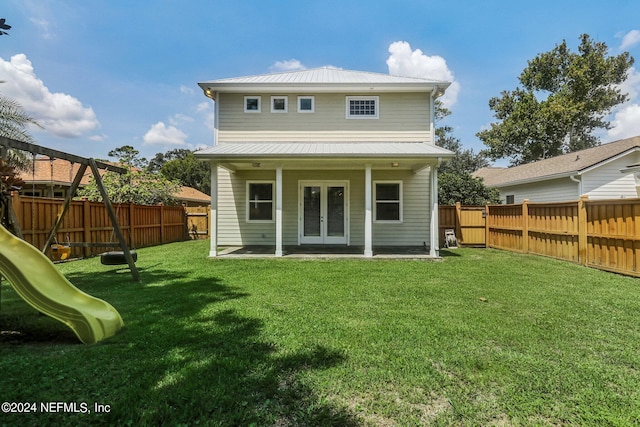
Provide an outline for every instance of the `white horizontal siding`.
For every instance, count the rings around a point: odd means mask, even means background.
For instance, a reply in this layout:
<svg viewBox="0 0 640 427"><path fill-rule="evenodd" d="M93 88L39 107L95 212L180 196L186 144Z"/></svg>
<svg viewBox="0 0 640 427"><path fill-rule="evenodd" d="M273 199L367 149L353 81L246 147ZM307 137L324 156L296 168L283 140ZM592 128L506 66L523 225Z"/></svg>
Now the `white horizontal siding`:
<svg viewBox="0 0 640 427"><path fill-rule="evenodd" d="M501 199L504 203L507 195L514 195L514 203L521 203L525 198L532 202L550 202L575 200L579 199L579 190L578 183L572 181L567 177L564 178L533 183L517 185L505 187L499 189Z"/></svg>
<svg viewBox="0 0 640 427"><path fill-rule="evenodd" d="M429 95L425 93L401 93L379 94L379 119L346 119L346 94L288 94L288 113L271 113L270 104L271 96L280 95L268 93L234 94L222 93L220 97L218 108L218 142L280 142L375 141L431 142L430 128ZM315 95L315 113L297 113L297 97L303 95ZM261 113L244 113L244 95L260 95L262 100Z"/></svg>
<svg viewBox="0 0 640 427"><path fill-rule="evenodd" d="M401 180L403 193L403 223L373 223L373 246L422 246L424 242L429 246L430 238L430 172L428 168L416 174L409 171L372 171L372 177L373 181L384 180Z"/></svg>
<svg viewBox="0 0 640 427"><path fill-rule="evenodd" d="M218 244L222 246L233 245L275 245L275 223L247 223L246 218L246 180L275 180L275 171L238 171L232 174L223 169L219 169ZM409 171L373 171L372 176L373 180L403 180L403 222L399 224L374 223L373 232L373 246L388 246L401 245L420 246L425 242L429 243L430 199L429 169L414 174ZM364 196L365 188L364 171L323 171L283 170L283 245L297 245L299 229L298 191L299 181L345 180L349 182L349 245L360 246L364 245Z"/></svg>
<svg viewBox="0 0 640 427"><path fill-rule="evenodd" d="M638 197L636 189L636 181L632 172L622 174L620 170L632 164L640 162L640 153L632 153L620 159L612 161L585 173L582 177L583 183L583 193L588 195L590 199L604 199L633 198Z"/></svg>

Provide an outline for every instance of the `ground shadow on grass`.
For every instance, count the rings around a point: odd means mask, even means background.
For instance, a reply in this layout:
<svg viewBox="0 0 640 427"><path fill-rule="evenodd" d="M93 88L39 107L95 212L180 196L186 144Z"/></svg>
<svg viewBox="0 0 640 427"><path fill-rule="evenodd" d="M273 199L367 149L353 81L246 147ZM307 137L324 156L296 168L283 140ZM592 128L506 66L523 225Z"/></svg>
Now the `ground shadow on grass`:
<svg viewBox="0 0 640 427"><path fill-rule="evenodd" d="M441 249L439 252L439 256L444 258L449 257L460 257L461 255L454 250L449 250Z"/></svg>
<svg viewBox="0 0 640 427"><path fill-rule="evenodd" d="M12 356L7 346L0 368L7 383L35 384L27 393L30 400L39 401L84 402L109 404L110 412L99 414L10 414L2 422L26 425L65 423L77 425L200 425L355 426L361 423L347 408L335 405L314 389L305 374L311 371L326 369L344 362L345 356L339 351L319 345L304 349L280 348L264 334L264 319L245 313L241 301L250 295L213 277L190 277L166 270L150 269L143 273L141 283L132 282L128 274L69 273L68 279L85 292L107 300L119 310L125 322L125 329L120 333L96 345L30 345L34 342L13 346L22 356ZM0 387L0 395L6 400L20 401L25 398L24 391L14 387ZM55 322L44 328L50 333L66 327Z"/></svg>

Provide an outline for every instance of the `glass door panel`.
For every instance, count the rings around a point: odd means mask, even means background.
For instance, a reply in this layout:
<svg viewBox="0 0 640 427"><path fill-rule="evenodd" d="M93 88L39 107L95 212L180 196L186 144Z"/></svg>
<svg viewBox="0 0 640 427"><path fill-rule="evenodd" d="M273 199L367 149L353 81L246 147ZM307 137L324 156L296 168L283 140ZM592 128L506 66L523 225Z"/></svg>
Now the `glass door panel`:
<svg viewBox="0 0 640 427"><path fill-rule="evenodd" d="M327 188L327 224L326 237L341 237L345 235L345 190L344 186L331 186Z"/></svg>
<svg viewBox="0 0 640 427"><path fill-rule="evenodd" d="M305 186L303 190L304 196L304 200L303 204L304 208L303 213L303 235L309 237L321 237L321 187L317 186Z"/></svg>
<svg viewBox="0 0 640 427"><path fill-rule="evenodd" d="M341 183L336 185L326 182L315 182L300 186L301 207L300 214L300 244L347 244L347 185Z"/></svg>

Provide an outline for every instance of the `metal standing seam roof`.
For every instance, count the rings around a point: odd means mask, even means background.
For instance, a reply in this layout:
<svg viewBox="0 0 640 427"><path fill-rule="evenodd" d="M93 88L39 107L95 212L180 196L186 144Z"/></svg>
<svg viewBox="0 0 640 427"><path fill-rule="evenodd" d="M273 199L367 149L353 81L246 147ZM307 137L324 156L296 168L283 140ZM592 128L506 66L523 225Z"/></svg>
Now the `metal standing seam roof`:
<svg viewBox="0 0 640 427"><path fill-rule="evenodd" d="M640 135L590 148L523 165L506 168L487 167L474 172L472 176L483 178L485 185L492 186L506 186L520 183L538 181L581 173L605 161L628 151L640 148Z"/></svg>
<svg viewBox="0 0 640 427"><path fill-rule="evenodd" d="M281 84L285 85L294 84L435 84L441 87L449 86L450 82L413 77L407 77L378 73L347 70L329 67L318 68L241 77L227 78L198 83L202 86L269 84L276 85Z"/></svg>
<svg viewBox="0 0 640 427"><path fill-rule="evenodd" d="M299 143L224 143L196 152L196 156L202 158L229 158L252 157L270 158L283 157L297 158L312 157L335 157L342 158L349 157L356 158L369 157L373 158L388 157L451 157L455 154L441 147L426 143L392 142L348 143Z"/></svg>

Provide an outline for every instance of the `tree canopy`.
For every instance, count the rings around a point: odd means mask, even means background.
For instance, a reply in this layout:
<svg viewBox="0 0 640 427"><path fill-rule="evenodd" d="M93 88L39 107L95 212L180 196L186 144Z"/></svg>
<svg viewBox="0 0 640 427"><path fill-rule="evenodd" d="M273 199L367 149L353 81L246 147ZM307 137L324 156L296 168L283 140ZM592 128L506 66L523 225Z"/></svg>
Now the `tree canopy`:
<svg viewBox="0 0 640 427"><path fill-rule="evenodd" d="M461 141L453 135L453 129L448 126L441 126L435 128L436 138L436 145L440 146L454 152L455 156L449 160L444 161L438 168L438 198L440 204L451 205L459 202L464 205L483 205L489 203L499 203L499 194L497 190L486 187L482 179L473 177L471 173L490 164L483 153L476 153L471 149L463 148ZM451 114L449 110L443 107L439 100L435 102L435 118L436 122Z"/></svg>
<svg viewBox="0 0 640 427"><path fill-rule="evenodd" d="M127 145L115 149L109 152L109 156L117 159L119 165L127 169L127 173L123 174L112 172L107 172L101 177L110 199L114 203L132 203L144 205L152 205L160 203L171 205L177 203L175 196L180 189L180 183L170 180L159 174L152 174L139 166L146 166L146 160L139 157L139 151ZM78 190L78 196L85 197L92 201L103 201L94 178L86 186Z"/></svg>
<svg viewBox="0 0 640 427"><path fill-rule="evenodd" d="M626 80L628 71L635 61L627 52L614 56L609 56L606 44L592 40L588 34L582 34L577 53L570 50L565 40L550 51L539 54L530 61L519 77L521 86L512 91L503 91L500 97L490 98L489 105L498 122L492 123L490 129L481 131L477 135L487 147L486 155L493 160L508 158L513 166L599 145L600 141L593 131L610 128L610 124L606 119L613 107L627 101L628 95L622 93L618 85Z"/></svg>

